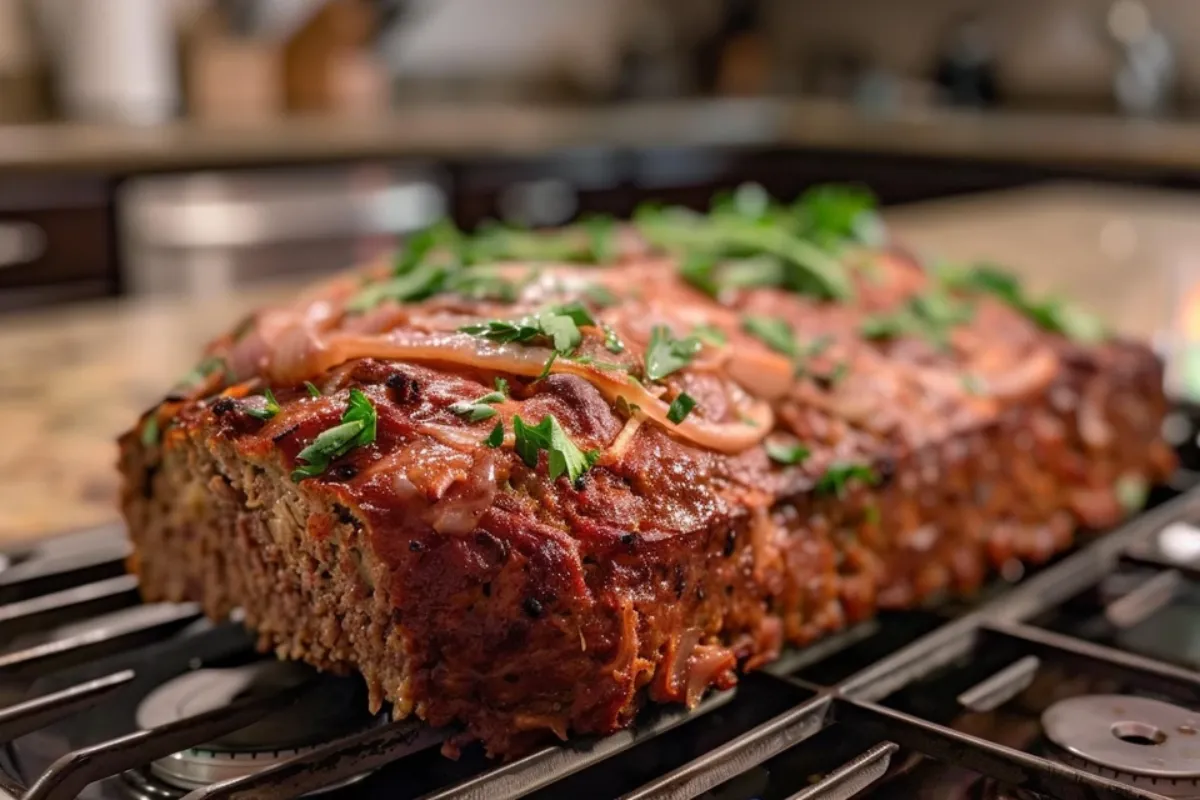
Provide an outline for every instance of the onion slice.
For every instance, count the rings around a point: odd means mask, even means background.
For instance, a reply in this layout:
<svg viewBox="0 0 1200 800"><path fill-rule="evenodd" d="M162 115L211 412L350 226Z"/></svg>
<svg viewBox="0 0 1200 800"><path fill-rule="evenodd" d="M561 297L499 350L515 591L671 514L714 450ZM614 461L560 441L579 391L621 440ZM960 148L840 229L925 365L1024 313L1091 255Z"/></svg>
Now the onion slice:
<svg viewBox="0 0 1200 800"><path fill-rule="evenodd" d="M328 334L318 346L304 353L303 362L273 363L269 367L271 378L294 381L300 373L318 374L347 361L358 358L390 358L420 362L449 363L532 377L540 375L552 351L541 347L495 343L460 333L419 334L402 329L380 337L339 333ZM557 359L552 366L552 373L575 375L589 381L613 404L620 398L630 405L637 405L645 416L684 439L705 448L728 454L740 453L760 443L774 427L774 415L768 403L748 398L740 410L743 420L736 423L717 423L692 416L677 425L668 419L669 406L640 384L618 375L565 359Z"/></svg>

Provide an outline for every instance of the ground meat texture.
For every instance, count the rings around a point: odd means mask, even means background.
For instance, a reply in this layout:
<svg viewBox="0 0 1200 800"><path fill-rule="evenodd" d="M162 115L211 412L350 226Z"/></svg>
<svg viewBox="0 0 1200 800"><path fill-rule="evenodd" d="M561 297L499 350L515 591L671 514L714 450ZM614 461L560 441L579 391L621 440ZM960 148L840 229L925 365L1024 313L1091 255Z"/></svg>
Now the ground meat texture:
<svg viewBox="0 0 1200 800"><path fill-rule="evenodd" d="M397 715L415 714L434 725L460 724L495 756L514 757L549 739L576 733L607 734L628 724L645 701L695 703L706 688L733 686L738 665L752 669L772 660L786 644L803 645L889 607L908 607L946 593L967 594L1009 559L1041 561L1069 546L1077 529L1110 526L1125 515L1114 487L1122 480L1159 481L1174 464L1157 431L1165 410L1159 363L1144 346L1119 342L1084 347L1038 330L1014 313L991 306L973 326L993 326L987 362L1026 362L1025 348L1051 354L1054 375L1031 390L984 406L933 383L916 390L922 372L954 365L957 355L909 346L857 343L850 353L850 378L807 382L773 403L778 430L807 443L814 452L801 468L780 468L759 448L736 454L713 453L650 421L631 427L627 412L578 377L557 374L544 381L508 374L512 394L497 418L555 416L575 442L605 452L583 481L549 480L545 459L532 470L506 445L494 448L482 443L495 420L471 424L447 410L452 401L470 401L492 390L495 374L480 367L360 357L312 376L322 395L312 398L302 384L271 383L281 411L265 421L243 411L268 380L251 369L155 408L160 436L142 436L144 421L121 439L122 503L135 549L130 561L147 600L196 601L215 619L241 606L263 649L334 672L361 671L374 707L390 701ZM377 439L336 459L322 475L296 483L291 477L299 453L317 434L338 424L352 388L363 391L377 411ZM853 331L852 314L775 292L736 297L737 307L791 319L797 330ZM830 488L819 480L832 463L847 460L871 466L879 480ZM662 293L680 291L680 305L710 302L664 284ZM867 375L873 391L839 396ZM212 352L238 346L227 336Z"/></svg>

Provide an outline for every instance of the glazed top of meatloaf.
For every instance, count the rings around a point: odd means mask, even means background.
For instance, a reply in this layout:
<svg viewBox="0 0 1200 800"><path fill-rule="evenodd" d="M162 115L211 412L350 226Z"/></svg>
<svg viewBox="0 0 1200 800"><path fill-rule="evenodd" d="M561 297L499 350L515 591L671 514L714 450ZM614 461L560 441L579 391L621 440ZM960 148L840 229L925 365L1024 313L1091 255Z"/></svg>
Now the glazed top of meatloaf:
<svg viewBox="0 0 1200 800"><path fill-rule="evenodd" d="M282 306L261 310L209 345L204 361L140 425L141 440L164 443L200 426L214 427L250 459L282 459L295 480L332 493L379 524L405 509L396 499L411 493L432 504L428 520L441 533L468 532L504 485L533 479L522 496L556 527L616 537L636 521L664 533L695 530L806 490L832 494L877 480L880 466L958 431L986 425L1010 407L1043 395L1070 362L1117 374L1117 382L1153 385L1159 367L1144 346L1110 339L1094 318L1063 302L1030 299L1010 277L988 267L934 269L861 233L873 213L852 194L825 190L788 207L718 208L707 216L676 209L642 211L630 227L594 222L554 232L531 233L495 228L469 237L443 225L411 237L396 260L337 278ZM853 212L823 220L820 211L831 199Z"/></svg>

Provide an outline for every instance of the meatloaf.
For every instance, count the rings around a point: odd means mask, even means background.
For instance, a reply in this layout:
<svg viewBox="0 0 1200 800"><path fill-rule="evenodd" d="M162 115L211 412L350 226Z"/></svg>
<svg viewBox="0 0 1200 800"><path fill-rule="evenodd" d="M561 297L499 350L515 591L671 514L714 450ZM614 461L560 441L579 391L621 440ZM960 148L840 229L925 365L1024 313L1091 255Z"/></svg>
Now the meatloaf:
<svg viewBox="0 0 1200 800"><path fill-rule="evenodd" d="M361 671L374 705L458 729L496 756L513 758L550 737L611 732L629 724L645 701L687 703L798 646L889 608L974 590L991 570L1016 560L1041 561L1070 546L1076 531L1115 524L1174 466L1158 432L1165 410L1160 363L1144 345L1113 338L1094 318L1062 300L1032 298L1015 280L992 267L927 265L878 236L872 213L857 193L826 189L783 207L748 193L703 215L678 209L647 208L628 226L597 219L559 231L526 232L494 227L469 236L443 224L410 238L395 258L337 278L284 305L260 310L210 344L196 368L120 440L123 509L135 550L130 562L147 600L196 601L215 619L240 608L264 649L332 671Z"/></svg>

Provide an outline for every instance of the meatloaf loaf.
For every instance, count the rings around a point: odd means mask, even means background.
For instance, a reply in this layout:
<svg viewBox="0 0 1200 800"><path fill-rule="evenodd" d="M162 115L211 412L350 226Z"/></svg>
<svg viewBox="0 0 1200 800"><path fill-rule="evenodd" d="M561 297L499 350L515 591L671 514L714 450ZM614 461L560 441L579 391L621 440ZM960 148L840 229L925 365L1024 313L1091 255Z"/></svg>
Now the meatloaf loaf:
<svg viewBox="0 0 1200 800"><path fill-rule="evenodd" d="M875 613L977 588L990 570L1016 559L1038 562L1069 546L1076 531L1115 524L1173 464L1158 432L1165 409L1160 364L1145 346L1112 338L1095 319L1063 301L1032 298L1010 277L990 267L930 267L879 238L859 194L827 188L782 207L747 191L703 215L676 209L646 208L627 227L597 219L564 230L532 233L494 227L469 236L443 225L410 238L395 259L337 278L288 304L261 310L212 343L195 369L120 441L124 509L135 550L131 563L147 600L197 601L216 619L240 606L264 649L332 671L359 670L369 685L372 704L461 730L499 757L517 756L552 735L611 732L628 724L645 701L695 703L708 688L732 686L737 673Z"/></svg>

